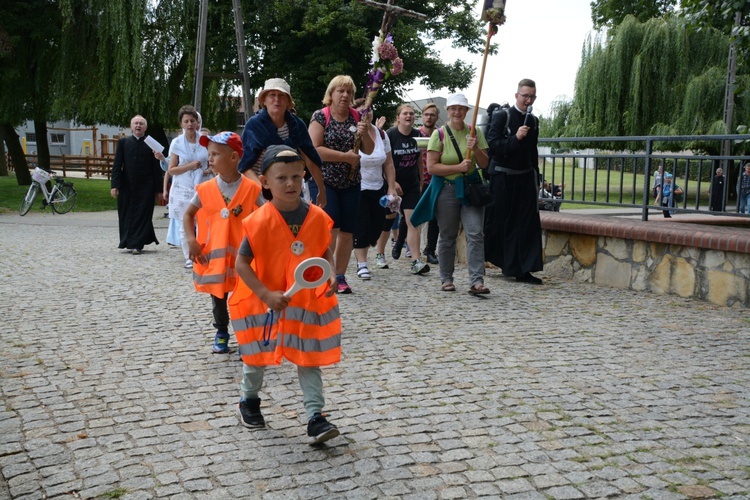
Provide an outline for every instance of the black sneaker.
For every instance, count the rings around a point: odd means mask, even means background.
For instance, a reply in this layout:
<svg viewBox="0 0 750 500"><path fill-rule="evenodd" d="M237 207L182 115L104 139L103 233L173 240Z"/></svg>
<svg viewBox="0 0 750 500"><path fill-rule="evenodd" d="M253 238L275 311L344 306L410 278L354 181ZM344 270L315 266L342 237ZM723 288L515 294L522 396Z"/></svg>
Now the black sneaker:
<svg viewBox="0 0 750 500"><path fill-rule="evenodd" d="M424 255L428 264L438 264L439 262L437 257L435 253L433 252L425 252Z"/></svg>
<svg viewBox="0 0 750 500"><path fill-rule="evenodd" d="M394 260L398 260L400 258L404 244L404 242L399 242L398 240L393 243L392 252L392 257Z"/></svg>
<svg viewBox="0 0 750 500"><path fill-rule="evenodd" d="M321 413L316 413L312 419L308 423L307 429L308 441L309 445L319 444L338 436L340 433L336 426L327 421L327 419Z"/></svg>
<svg viewBox="0 0 750 500"><path fill-rule="evenodd" d="M529 272L528 272L523 275L518 277L516 277L516 281L519 282L529 283L532 284L539 285L543 284L543 280L539 278L534 276Z"/></svg>
<svg viewBox="0 0 750 500"><path fill-rule="evenodd" d="M265 420L261 413L260 408L261 398L250 398L252 399L241 400L238 405L237 413L242 425L248 428L261 428L265 427Z"/></svg>

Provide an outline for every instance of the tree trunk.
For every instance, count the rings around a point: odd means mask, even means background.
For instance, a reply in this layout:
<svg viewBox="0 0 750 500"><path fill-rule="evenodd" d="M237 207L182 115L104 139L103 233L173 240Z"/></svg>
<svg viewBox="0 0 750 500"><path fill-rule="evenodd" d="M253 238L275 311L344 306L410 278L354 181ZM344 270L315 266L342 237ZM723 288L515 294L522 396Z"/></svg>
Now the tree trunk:
<svg viewBox="0 0 750 500"><path fill-rule="evenodd" d="M38 166L45 170L49 171L51 170L50 163L50 155L48 133L46 120L41 119L41 120L34 119L33 121L35 130L37 145L37 160Z"/></svg>
<svg viewBox="0 0 750 500"><path fill-rule="evenodd" d="M0 176L8 176L8 169L6 155L6 150L4 144L4 131L2 127L0 127Z"/></svg>
<svg viewBox="0 0 750 500"><path fill-rule="evenodd" d="M2 127L4 134L4 138L15 173L17 181L19 186L27 186L31 184L31 177L25 155L18 135L10 124L6 123L2 123Z"/></svg>

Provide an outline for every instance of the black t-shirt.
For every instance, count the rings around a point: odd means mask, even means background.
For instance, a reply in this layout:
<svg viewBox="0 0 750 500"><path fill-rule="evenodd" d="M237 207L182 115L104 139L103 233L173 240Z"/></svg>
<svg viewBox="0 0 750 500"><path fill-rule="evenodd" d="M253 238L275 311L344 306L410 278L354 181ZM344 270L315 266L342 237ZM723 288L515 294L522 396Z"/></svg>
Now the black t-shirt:
<svg viewBox="0 0 750 500"><path fill-rule="evenodd" d="M400 133L397 127L392 127L387 132L391 145L391 151L396 173L396 181L400 184L403 191L406 192L415 186L418 191L421 184L422 162L422 152L413 138L422 136L418 129L412 129L409 135L404 135Z"/></svg>

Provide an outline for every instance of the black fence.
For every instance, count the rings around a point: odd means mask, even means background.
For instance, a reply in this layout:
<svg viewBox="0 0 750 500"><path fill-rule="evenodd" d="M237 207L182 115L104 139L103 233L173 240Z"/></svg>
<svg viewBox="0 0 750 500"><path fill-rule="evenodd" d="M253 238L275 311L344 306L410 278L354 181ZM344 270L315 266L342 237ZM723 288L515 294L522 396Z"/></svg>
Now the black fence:
<svg viewBox="0 0 750 500"><path fill-rule="evenodd" d="M665 208L655 204L656 188L662 189L668 173L672 183L682 189L684 195L676 199L670 211L679 212L742 216L739 212L739 187L744 165L750 162L750 154L703 154L702 151L719 151L748 150L746 144L750 143L750 135L712 135L708 136L662 136L563 138L540 138L540 172L546 183L540 190L540 204L551 196L555 206L571 204L634 208L641 209L642 219L647 221L649 210L661 210ZM723 170L724 180L721 186L721 205L710 210L710 190L719 167ZM555 197L555 190L559 190L560 198ZM545 148L550 148L551 152L544 153Z"/></svg>

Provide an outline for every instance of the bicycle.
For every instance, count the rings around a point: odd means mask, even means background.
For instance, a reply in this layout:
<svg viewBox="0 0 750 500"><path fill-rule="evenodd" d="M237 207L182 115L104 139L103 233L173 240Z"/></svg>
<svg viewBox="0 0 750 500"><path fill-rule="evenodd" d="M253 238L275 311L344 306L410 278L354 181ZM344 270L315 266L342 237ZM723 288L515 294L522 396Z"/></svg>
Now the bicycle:
<svg viewBox="0 0 750 500"><path fill-rule="evenodd" d="M48 172L38 167L36 167L32 174L32 183L21 204L19 211L19 216L24 216L32 207L37 195L41 191L44 198L42 202L43 206L51 205L53 211L59 214L63 214L69 212L74 206L76 199L76 192L71 183L59 178L52 172ZM46 183L54 178L55 183L50 191L47 190Z"/></svg>

